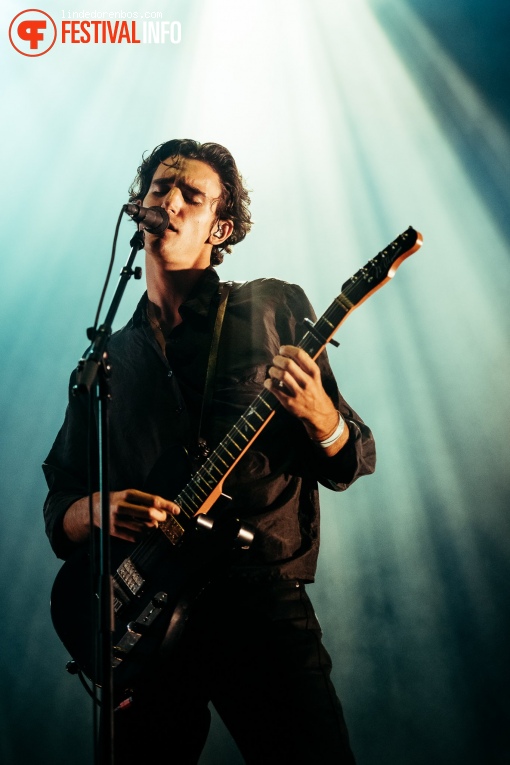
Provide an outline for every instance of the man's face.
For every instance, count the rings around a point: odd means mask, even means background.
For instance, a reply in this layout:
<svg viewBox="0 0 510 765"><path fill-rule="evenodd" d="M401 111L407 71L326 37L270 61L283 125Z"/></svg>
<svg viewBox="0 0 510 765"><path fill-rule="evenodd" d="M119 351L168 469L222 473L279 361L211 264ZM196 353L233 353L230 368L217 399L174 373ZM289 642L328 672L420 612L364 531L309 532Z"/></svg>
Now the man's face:
<svg viewBox="0 0 510 765"><path fill-rule="evenodd" d="M170 226L161 238L145 232L145 248L147 253L164 262L166 269L183 269L208 267L210 260L211 244L219 243L220 239L213 236L218 227L217 222L217 210L222 190L219 176L209 165L199 160L173 156L161 162L155 172L148 192L142 203L144 207L159 206L164 207L169 215Z"/></svg>

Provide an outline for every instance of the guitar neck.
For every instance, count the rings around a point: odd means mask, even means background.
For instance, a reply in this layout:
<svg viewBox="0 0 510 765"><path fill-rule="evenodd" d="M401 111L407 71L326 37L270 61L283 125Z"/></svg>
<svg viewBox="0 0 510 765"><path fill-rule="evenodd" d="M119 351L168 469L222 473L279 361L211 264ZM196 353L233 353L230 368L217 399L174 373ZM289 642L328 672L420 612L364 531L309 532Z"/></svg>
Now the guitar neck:
<svg viewBox="0 0 510 765"><path fill-rule="evenodd" d="M278 402L269 390L264 389L230 429L226 435L175 499L184 515L188 517L207 512L220 496L224 480L274 415ZM316 323L309 322L309 328L297 346L316 359L350 313L391 278L402 261L418 249L422 242L421 235L410 226L406 231L342 285L342 292L334 300ZM165 524L159 524L164 532Z"/></svg>
<svg viewBox="0 0 510 765"><path fill-rule="evenodd" d="M220 495L222 483L274 415L278 402L269 390L264 389L254 400L248 409L243 413L177 497L175 501L188 516L207 512ZM306 351L314 359L319 355L328 340L321 333L329 331L329 337L333 334L351 309L347 298L342 294L335 299L313 329L305 333L298 346Z"/></svg>

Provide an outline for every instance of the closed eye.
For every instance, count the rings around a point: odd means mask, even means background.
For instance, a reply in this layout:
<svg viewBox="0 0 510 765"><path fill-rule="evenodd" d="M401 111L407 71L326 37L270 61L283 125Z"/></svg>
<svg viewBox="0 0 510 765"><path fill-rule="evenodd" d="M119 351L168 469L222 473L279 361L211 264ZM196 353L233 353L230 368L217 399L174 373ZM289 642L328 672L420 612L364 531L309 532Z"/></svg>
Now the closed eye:
<svg viewBox="0 0 510 765"><path fill-rule="evenodd" d="M179 187L184 200L189 204L199 206L203 204L203 195L201 192L197 193L194 190L190 189ZM163 197L169 193L171 186L165 186L161 184L158 184L149 191L154 197Z"/></svg>

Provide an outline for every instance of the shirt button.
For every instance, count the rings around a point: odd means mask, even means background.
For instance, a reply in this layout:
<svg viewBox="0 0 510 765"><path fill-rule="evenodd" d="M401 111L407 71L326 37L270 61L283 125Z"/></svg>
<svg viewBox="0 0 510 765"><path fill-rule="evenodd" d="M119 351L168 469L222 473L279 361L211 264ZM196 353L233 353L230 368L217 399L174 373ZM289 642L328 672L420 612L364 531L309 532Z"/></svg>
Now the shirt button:
<svg viewBox="0 0 510 765"><path fill-rule="evenodd" d="M175 408L175 412L178 414L181 414L183 412L183 408L182 406L178 406Z"/></svg>
<svg viewBox="0 0 510 765"><path fill-rule="evenodd" d="M171 370L169 370L167 374L168 378L171 378L173 375L173 371Z"/></svg>

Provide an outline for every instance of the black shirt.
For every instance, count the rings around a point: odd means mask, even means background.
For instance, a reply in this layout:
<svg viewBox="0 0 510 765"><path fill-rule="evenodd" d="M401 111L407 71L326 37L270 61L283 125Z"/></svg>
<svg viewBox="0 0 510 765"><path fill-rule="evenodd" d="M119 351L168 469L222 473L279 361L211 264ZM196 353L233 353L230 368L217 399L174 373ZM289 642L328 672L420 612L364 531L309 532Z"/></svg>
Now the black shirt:
<svg viewBox="0 0 510 765"><path fill-rule="evenodd" d="M108 348L111 367L110 440L110 489L158 490L162 487L151 485L155 463L168 465L169 482L166 497L173 500L189 476L182 472L181 457L184 449L193 454L196 447L208 355L217 308L219 279L213 268L209 268L180 309L183 321L172 330L163 353L147 317L147 295L143 296L130 322L111 337ZM329 458L309 439L302 424L281 408L227 478L223 490L232 497L227 511L248 522L255 530L255 541L234 574L255 579L296 578L313 582L319 546L319 505L317 481L340 492L360 476L374 471L375 448L371 432L339 394L325 351L318 359L324 387L347 422L350 433L349 441L337 455ZM211 410L205 413L202 431L213 448L262 390L267 371L281 344L296 344L304 333L303 319L316 317L301 287L274 279L262 279L235 285L231 291L222 328ZM71 395L64 423L43 466L49 489L44 509L47 532L56 555L65 559L76 547L63 533L62 520L69 505L87 494L87 401Z"/></svg>

